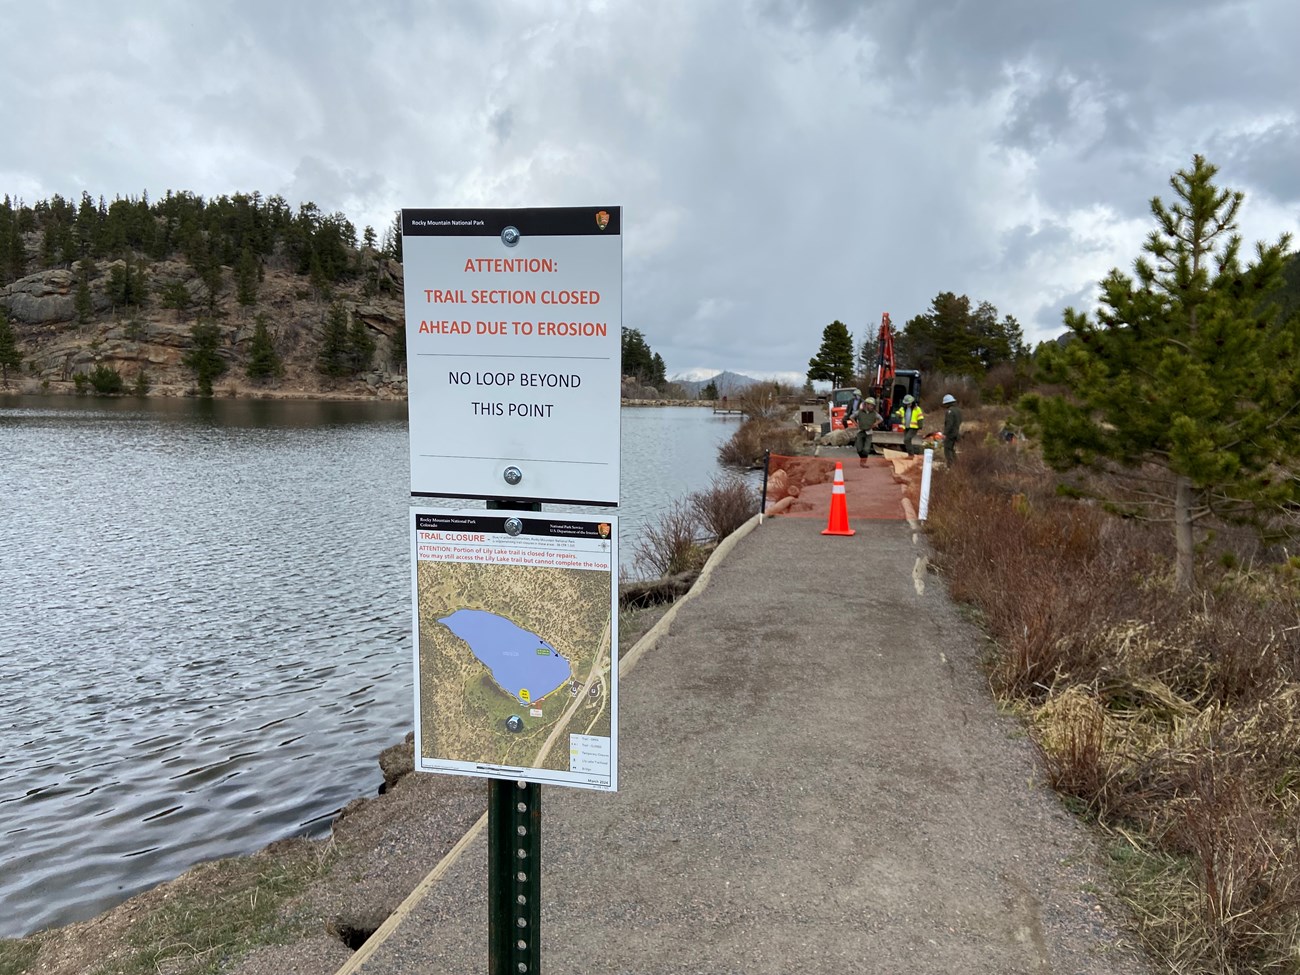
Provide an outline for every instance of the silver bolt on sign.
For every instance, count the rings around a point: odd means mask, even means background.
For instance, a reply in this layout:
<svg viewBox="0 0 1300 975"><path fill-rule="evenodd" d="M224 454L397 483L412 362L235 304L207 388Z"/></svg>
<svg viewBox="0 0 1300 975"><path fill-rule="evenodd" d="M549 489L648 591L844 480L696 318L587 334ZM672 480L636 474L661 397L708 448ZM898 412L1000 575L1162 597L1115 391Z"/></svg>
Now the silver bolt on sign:
<svg viewBox="0 0 1300 975"><path fill-rule="evenodd" d="M516 246L520 239L521 235L519 230L513 226L508 226L501 232L501 239L504 245L508 247L512 247Z"/></svg>
<svg viewBox="0 0 1300 975"><path fill-rule="evenodd" d="M504 521L504 528L507 534L513 536L517 536L522 532L523 526L521 519L512 517Z"/></svg>
<svg viewBox="0 0 1300 975"><path fill-rule="evenodd" d="M511 485L517 485L523 480L523 472L517 466L511 466L506 468L503 474L504 480Z"/></svg>

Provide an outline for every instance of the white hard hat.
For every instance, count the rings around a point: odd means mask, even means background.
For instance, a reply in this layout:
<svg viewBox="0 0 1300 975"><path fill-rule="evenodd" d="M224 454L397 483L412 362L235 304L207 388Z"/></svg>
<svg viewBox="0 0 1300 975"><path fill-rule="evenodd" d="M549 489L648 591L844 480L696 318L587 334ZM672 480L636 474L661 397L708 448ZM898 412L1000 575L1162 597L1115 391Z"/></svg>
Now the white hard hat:
<svg viewBox="0 0 1300 975"><path fill-rule="evenodd" d="M945 405L954 404L956 401L954 396L950 394L946 394L942 400L942 404Z"/></svg>

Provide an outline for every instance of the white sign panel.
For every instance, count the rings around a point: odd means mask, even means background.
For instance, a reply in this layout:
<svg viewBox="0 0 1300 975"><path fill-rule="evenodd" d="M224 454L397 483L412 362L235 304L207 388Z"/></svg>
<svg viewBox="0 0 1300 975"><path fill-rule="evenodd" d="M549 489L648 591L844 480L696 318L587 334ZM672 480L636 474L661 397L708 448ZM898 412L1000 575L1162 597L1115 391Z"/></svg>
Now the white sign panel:
<svg viewBox="0 0 1300 975"><path fill-rule="evenodd" d="M416 686L415 765L421 771L521 780L609 791L617 791L618 665L617 620L617 524L610 516L540 514L536 512L411 509L412 579Z"/></svg>
<svg viewBox="0 0 1300 975"><path fill-rule="evenodd" d="M619 481L622 294L621 211L617 206L526 209L409 209L402 212L412 495L618 505Z"/></svg>

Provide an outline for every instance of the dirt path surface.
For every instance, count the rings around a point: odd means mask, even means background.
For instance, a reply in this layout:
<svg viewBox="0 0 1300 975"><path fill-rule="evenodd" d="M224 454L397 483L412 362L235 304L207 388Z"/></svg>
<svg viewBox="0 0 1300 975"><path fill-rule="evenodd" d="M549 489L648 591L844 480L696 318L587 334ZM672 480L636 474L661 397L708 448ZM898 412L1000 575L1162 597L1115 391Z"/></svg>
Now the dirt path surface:
<svg viewBox="0 0 1300 975"><path fill-rule="evenodd" d="M620 693L620 794L547 788L543 806L543 970L548 973L911 973L1120 975L1145 972L1095 892L1107 886L1090 838L1042 783L1035 755L1015 721L998 715L977 667L981 641L925 566L926 546L904 521L861 519L853 537L823 537L815 519L776 517L743 538L697 597L682 605L669 630L626 677ZM372 975L486 972L486 841L477 836L391 934L368 945L345 969Z"/></svg>

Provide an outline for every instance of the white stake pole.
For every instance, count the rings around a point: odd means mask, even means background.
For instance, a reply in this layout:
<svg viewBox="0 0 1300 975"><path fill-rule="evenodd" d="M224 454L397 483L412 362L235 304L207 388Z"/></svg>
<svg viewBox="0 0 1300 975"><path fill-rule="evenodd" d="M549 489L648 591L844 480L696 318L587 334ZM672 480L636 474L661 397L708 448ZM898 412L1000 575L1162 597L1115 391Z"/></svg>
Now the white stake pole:
<svg viewBox="0 0 1300 975"><path fill-rule="evenodd" d="M931 482L933 452L932 448L923 451L924 456L920 495L918 520L925 521L928 513L928 505Z"/></svg>

